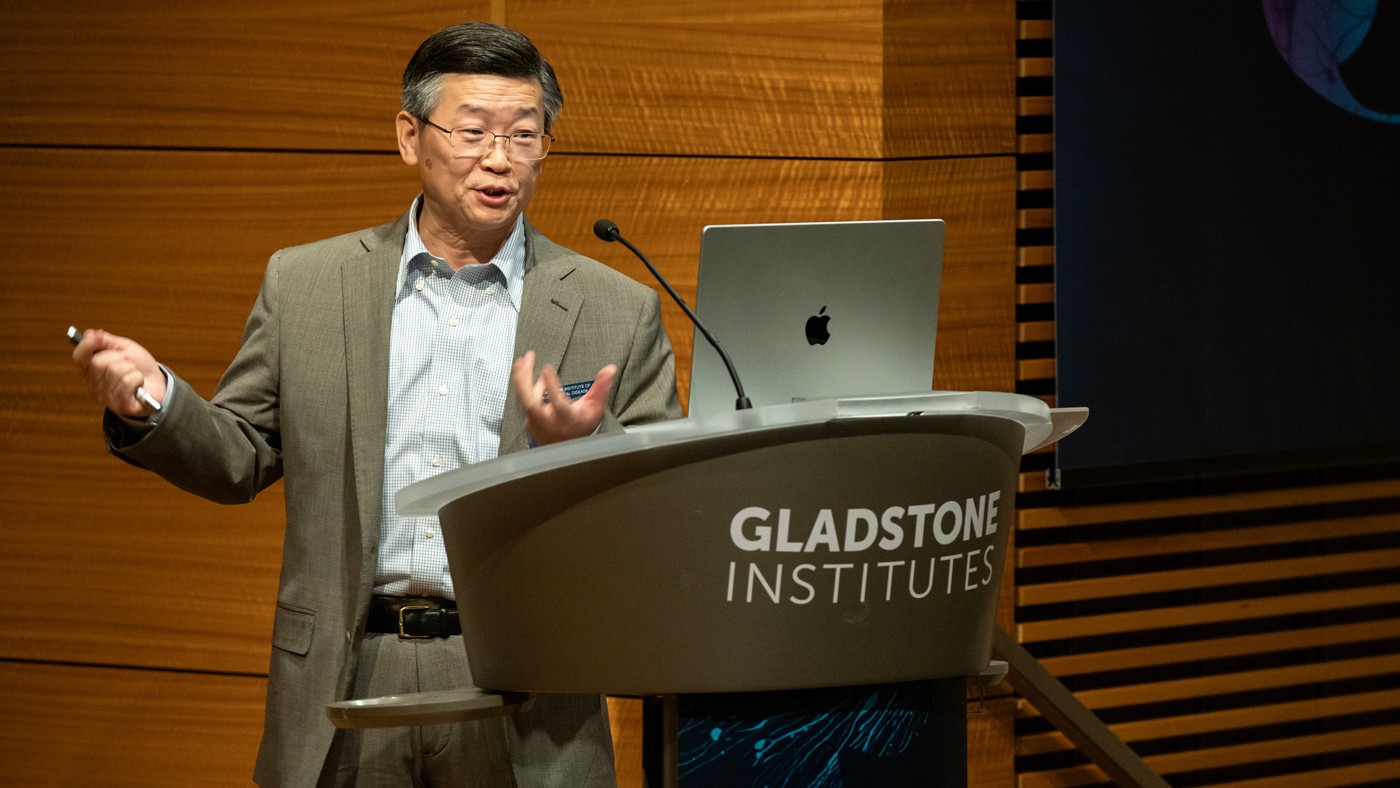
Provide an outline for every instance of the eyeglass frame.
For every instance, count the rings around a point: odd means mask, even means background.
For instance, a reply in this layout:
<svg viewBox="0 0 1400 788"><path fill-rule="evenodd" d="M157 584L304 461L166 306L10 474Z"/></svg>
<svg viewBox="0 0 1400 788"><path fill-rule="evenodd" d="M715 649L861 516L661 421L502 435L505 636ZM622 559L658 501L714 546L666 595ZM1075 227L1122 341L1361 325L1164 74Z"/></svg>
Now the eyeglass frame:
<svg viewBox="0 0 1400 788"><path fill-rule="evenodd" d="M496 140L506 139L505 154L509 159L516 159L511 154L511 144L513 140L514 134L497 134L488 130L470 126L465 126L454 129L445 128L424 117L419 117L419 121L448 135L450 142L453 138L454 131L461 129L475 129L493 137L488 150L478 154L469 154L461 158L483 158L496 149ZM522 161L540 161L547 157L550 147L555 140L555 136L542 132L515 132L519 133L531 133L550 142L544 144L544 152L540 157L531 159L527 158L517 160Z"/></svg>

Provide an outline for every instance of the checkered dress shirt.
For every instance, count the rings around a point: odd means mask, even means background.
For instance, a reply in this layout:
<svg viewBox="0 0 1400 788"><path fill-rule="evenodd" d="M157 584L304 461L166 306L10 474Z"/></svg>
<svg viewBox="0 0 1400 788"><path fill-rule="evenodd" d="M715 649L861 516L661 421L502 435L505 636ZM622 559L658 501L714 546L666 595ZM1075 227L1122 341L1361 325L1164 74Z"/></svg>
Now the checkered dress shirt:
<svg viewBox="0 0 1400 788"><path fill-rule="evenodd" d="M401 258L392 316L383 512L374 592L393 595L455 597L437 517L401 517L394 511L394 493L412 483L462 465L496 458L522 294L526 250L523 217L518 218L513 233L490 263L464 266L458 272L426 250L416 227L421 197L415 202Z"/></svg>

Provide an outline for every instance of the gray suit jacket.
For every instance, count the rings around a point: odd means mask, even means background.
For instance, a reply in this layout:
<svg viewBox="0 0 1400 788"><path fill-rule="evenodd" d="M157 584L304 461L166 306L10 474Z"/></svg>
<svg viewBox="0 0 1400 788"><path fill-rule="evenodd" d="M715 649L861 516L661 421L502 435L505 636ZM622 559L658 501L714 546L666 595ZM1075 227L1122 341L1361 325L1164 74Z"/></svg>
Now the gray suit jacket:
<svg viewBox="0 0 1400 788"><path fill-rule="evenodd" d="M287 520L282 569L274 622L265 729L254 778L262 785L314 785L334 733L322 707L349 696L377 563L384 467L392 292L408 220L407 214L392 224L280 251L271 258L240 349L209 403L181 380L153 429L135 435L109 413L105 422L109 445L123 459L153 470L181 488L218 502L245 502L284 475ZM660 321L657 293L596 262L558 246L527 225L527 256L515 356L535 349L539 364L555 364L564 382L589 380L607 363L619 365L603 429L678 417L673 355ZM506 402L500 445L502 454L528 448L521 410L512 390Z"/></svg>

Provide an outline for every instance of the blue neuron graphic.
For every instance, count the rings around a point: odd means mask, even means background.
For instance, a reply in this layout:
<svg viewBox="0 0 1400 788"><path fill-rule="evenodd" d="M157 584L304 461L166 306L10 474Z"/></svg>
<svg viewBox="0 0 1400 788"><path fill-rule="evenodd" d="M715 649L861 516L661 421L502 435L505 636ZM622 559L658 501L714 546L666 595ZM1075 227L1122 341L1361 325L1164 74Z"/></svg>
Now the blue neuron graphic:
<svg viewBox="0 0 1400 788"><path fill-rule="evenodd" d="M932 713L918 703L913 689L884 687L867 691L832 695L830 707L820 713L777 714L766 719L683 719L678 735L681 760L678 771L682 783L728 759L741 758L755 785L773 788L820 786L831 788L843 785L840 755L849 750L880 759L904 752L927 724Z"/></svg>
<svg viewBox="0 0 1400 788"><path fill-rule="evenodd" d="M1400 123L1400 0L1263 0L1264 17L1275 45L1287 64L1302 81L1333 104L1357 116L1390 123Z"/></svg>

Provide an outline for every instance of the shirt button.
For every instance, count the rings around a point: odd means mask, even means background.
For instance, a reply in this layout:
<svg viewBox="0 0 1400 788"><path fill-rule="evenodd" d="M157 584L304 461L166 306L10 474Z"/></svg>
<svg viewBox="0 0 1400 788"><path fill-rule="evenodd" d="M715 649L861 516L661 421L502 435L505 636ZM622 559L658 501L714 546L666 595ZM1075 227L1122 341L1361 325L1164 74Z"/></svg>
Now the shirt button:
<svg viewBox="0 0 1400 788"><path fill-rule="evenodd" d="M449 391L447 385L441 385L438 392L441 396L446 396Z"/></svg>
<svg viewBox="0 0 1400 788"><path fill-rule="evenodd" d="M431 464L435 467L441 467L442 463L440 456L434 456L431 461Z"/></svg>
<svg viewBox="0 0 1400 788"><path fill-rule="evenodd" d="M455 317L448 320L448 325L453 328L458 327L458 321Z"/></svg>
<svg viewBox="0 0 1400 788"><path fill-rule="evenodd" d="M489 296L494 295L496 288L494 284L489 286L486 290L486 294Z"/></svg>
<svg viewBox="0 0 1400 788"><path fill-rule="evenodd" d="M424 290L425 286L425 281L422 279L420 279L415 282L415 290L420 292Z"/></svg>
<svg viewBox="0 0 1400 788"><path fill-rule="evenodd" d="M425 531L423 535L425 539L430 540L434 539L435 535L433 531L429 530Z"/></svg>

